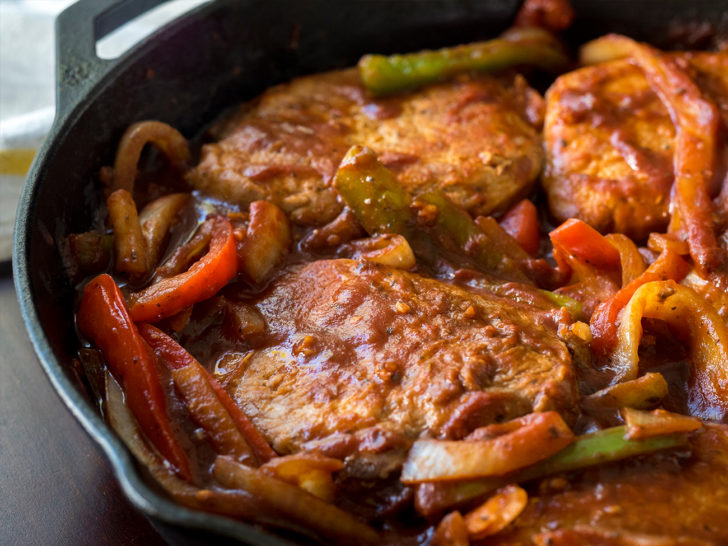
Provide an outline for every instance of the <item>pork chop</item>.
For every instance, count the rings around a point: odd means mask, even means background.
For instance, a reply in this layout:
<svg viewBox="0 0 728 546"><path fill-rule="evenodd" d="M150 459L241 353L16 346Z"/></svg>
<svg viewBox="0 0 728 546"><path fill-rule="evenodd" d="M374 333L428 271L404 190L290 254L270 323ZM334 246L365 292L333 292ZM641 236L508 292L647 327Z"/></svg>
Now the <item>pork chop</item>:
<svg viewBox="0 0 728 546"><path fill-rule="evenodd" d="M608 546L646 545L655 546L700 545L728 544L728 428L724 425L710 425L690 438L690 455L683 451L672 451L596 467L580 474L580 479L546 478L530 497L527 508L505 531L489 538L488 544L493 546L556 545L560 546L590 544Z"/></svg>
<svg viewBox="0 0 728 546"><path fill-rule="evenodd" d="M350 146L357 144L373 149L385 164L396 171L402 184L414 192L440 188L454 201L474 214L487 214L504 211L529 191L542 166L542 148L536 127L542 122L543 100L520 76L502 78L462 76L451 82L433 85L418 91L375 100L362 88L356 68L299 78L268 90L254 102L242 106L233 116L219 124L213 132L219 141L203 146L200 163L188 175L189 182L198 190L244 207L254 200L267 199L280 206L294 222L306 225L320 225L333 219L341 208L330 182L341 160Z"/></svg>
<svg viewBox="0 0 728 546"><path fill-rule="evenodd" d="M253 349L226 363L218 378L278 453L290 453L352 434L386 443L391 440L402 447L423 434L438 437L462 437L479 426L530 412L555 409L573 417L577 393L570 352L556 334L556 324L544 311L495 296L477 295L447 283L368 262L341 259L312 262L283 276L253 304L267 324L266 333L249 341Z"/></svg>
<svg viewBox="0 0 728 546"><path fill-rule="evenodd" d="M675 140L675 129L666 108L650 87L642 71L625 60L618 60L577 70L559 77L548 91L544 133L546 156L544 183L552 214L560 221L573 217L580 218L603 232L621 232L637 240L644 239L651 231L663 232L667 225L670 190L674 179L672 162ZM717 103L724 126L728 128L728 53L677 53L679 60L706 97ZM724 175L728 148L723 144L715 181L717 186Z"/></svg>

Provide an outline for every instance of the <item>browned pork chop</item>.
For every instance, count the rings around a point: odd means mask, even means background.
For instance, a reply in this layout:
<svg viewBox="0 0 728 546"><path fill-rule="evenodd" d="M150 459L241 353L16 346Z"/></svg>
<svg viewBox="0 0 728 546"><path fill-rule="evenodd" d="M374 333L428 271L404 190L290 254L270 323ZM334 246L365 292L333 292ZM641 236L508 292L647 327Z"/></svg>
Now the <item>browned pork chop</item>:
<svg viewBox="0 0 728 546"><path fill-rule="evenodd" d="M440 281L367 262L341 259L312 262L280 278L254 305L267 323L267 333L250 340L253 350L227 361L218 377L275 450L283 454L306 448L319 441L363 432L357 438L377 444L396 437L399 447L422 435L462 437L476 427L535 411L554 409L573 416L576 397L575 377L568 349L555 333L556 326L545 312L495 296L477 295Z"/></svg>
<svg viewBox="0 0 728 546"><path fill-rule="evenodd" d="M203 146L201 160L187 177L194 187L216 197L245 206L253 200L266 199L278 204L295 222L308 225L325 223L335 217L341 206L330 183L341 160L350 146L356 144L371 147L389 167L397 171L401 182L412 191L441 188L451 199L475 214L502 212L528 192L542 165L542 147L535 125L540 125L543 111L543 99L519 76L501 79L463 76L451 82L433 85L416 92L375 100L362 88L356 69L350 69L304 77L268 90L256 101L243 107L214 131L220 141Z"/></svg>
<svg viewBox="0 0 728 546"><path fill-rule="evenodd" d="M581 478L564 480L562 476L547 478L534 491L524 512L503 532L489 538L487 544L493 546L522 546L532 544L538 546L577 546L586 545L611 546L700 546L728 544L728 428L724 425L710 425L690 439L690 452L674 450L593 468L580 474Z"/></svg>
<svg viewBox="0 0 728 546"><path fill-rule="evenodd" d="M664 231L668 221L669 196L673 180L672 162L675 139L675 129L667 110L658 97L651 89L642 71L624 59L580 69L559 77L547 93L547 106L544 134L547 161L544 182L552 214L560 221L573 217L582 219L603 232L621 232L639 241L653 231ZM704 94L718 105L724 125L728 127L728 53L682 53L678 58ZM724 173L728 147L723 143L715 182L719 183Z"/></svg>

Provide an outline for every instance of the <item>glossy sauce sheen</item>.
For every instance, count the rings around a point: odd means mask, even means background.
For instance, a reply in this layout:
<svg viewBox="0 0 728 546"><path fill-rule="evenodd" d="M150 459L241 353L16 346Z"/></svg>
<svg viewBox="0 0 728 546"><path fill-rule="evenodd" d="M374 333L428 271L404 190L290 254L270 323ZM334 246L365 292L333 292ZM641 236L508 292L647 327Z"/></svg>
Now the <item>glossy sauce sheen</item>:
<svg viewBox="0 0 728 546"><path fill-rule="evenodd" d="M263 296L250 303L266 324L265 332L248 339L253 350L226 359L220 379L277 452L288 453L353 434L358 444L378 435L377 451L385 450L388 443L405 447L424 432L434 436L460 436L476 427L535 411L558 410L566 414L574 412L576 397L575 376L567 346L556 336L556 326L544 312L494 296L479 296L440 281L374 264L341 259L316 261L280 277Z"/></svg>

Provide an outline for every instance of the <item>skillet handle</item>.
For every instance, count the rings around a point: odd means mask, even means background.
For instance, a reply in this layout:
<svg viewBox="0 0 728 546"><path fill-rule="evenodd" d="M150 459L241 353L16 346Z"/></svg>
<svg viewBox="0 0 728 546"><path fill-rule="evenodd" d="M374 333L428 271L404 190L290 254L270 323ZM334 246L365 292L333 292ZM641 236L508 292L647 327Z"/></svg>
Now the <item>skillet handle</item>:
<svg viewBox="0 0 728 546"><path fill-rule="evenodd" d="M95 52L96 42L125 23L168 0L80 0L60 13L56 21L56 119L64 118L76 104L80 97L84 97L93 85L101 80L121 62L121 58L110 60L100 59Z"/></svg>

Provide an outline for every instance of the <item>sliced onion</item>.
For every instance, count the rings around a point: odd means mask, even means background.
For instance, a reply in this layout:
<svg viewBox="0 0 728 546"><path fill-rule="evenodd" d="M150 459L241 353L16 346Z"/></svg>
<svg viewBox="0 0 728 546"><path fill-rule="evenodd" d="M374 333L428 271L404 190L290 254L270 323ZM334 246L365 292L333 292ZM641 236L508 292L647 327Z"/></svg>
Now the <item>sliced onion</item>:
<svg viewBox="0 0 728 546"><path fill-rule="evenodd" d="M408 270L415 266L416 262L415 256L406 238L401 235L395 234L382 234L351 242L348 246L353 249L352 258L362 259L398 269Z"/></svg>
<svg viewBox="0 0 728 546"><path fill-rule="evenodd" d="M379 536L373 529L343 510L316 497L296 486L271 476L262 470L249 468L229 457L219 456L215 461L213 472L216 479L227 487L247 492L260 500L262 507L275 510L283 516L311 530L319 536L341 544L370 544L378 542Z"/></svg>
<svg viewBox="0 0 728 546"><path fill-rule="evenodd" d="M661 373L648 373L636 379L621 382L584 397L582 401L582 407L590 409L620 408L624 407L640 409L646 409L656 406L668 393L668 385Z"/></svg>
<svg viewBox="0 0 728 546"><path fill-rule="evenodd" d="M134 123L126 130L120 141L116 154L113 171L113 190L124 189L133 194L134 183L137 173L137 165L143 149L148 144L152 144L163 153L174 168L181 173L187 169L190 159L188 143L181 133L167 124L151 120Z"/></svg>
<svg viewBox="0 0 728 546"><path fill-rule="evenodd" d="M487 433L491 431L499 435L493 438L475 441L448 441L428 439L422 439L415 442L404 465L401 477L402 482L409 484L446 480L457 480L502 475L544 459L566 447L574 438L572 432L557 412L534 413L501 425L492 425L483 429Z"/></svg>
<svg viewBox="0 0 728 546"><path fill-rule="evenodd" d="M114 236L114 265L116 271L138 276L147 273L149 264L146 239L143 234L135 203L131 193L123 189L119 189L110 194L107 200L107 207L109 215L109 219Z"/></svg>
<svg viewBox="0 0 728 546"><path fill-rule="evenodd" d="M335 486L331 474L342 469L344 465L341 460L327 457L317 453L303 452L296 454L274 458L261 467L262 470L283 480L296 485L315 496L331 503L335 496Z"/></svg>
<svg viewBox="0 0 728 546"><path fill-rule="evenodd" d="M457 511L453 511L442 518L438 525L432 538L432 546L469 546L468 530L461 514Z"/></svg>
<svg viewBox="0 0 728 546"><path fill-rule="evenodd" d="M528 503L528 495L521 487L512 484L498 490L484 503L464 516L465 524L471 539L482 539L500 532L519 516Z"/></svg>
<svg viewBox="0 0 728 546"><path fill-rule="evenodd" d="M270 272L283 258L289 251L292 241L292 237L289 222L285 214L279 207L267 201L255 201L250 204L250 219L244 239L238 244L238 259L240 271L253 281L257 283L262 282Z"/></svg>
<svg viewBox="0 0 728 546"><path fill-rule="evenodd" d="M695 431L703 427L702 421L696 418L670 412L661 409L657 409L650 412L629 408L623 408L621 411L622 417L624 418L627 430L626 437L630 439L642 439L654 436L677 433L686 433Z"/></svg>
<svg viewBox="0 0 728 546"><path fill-rule="evenodd" d="M182 193L176 193L163 196L146 205L138 216L146 242L148 254L149 268L155 267L162 251L162 246L172 225L177 221L179 214L190 201L190 194Z"/></svg>

